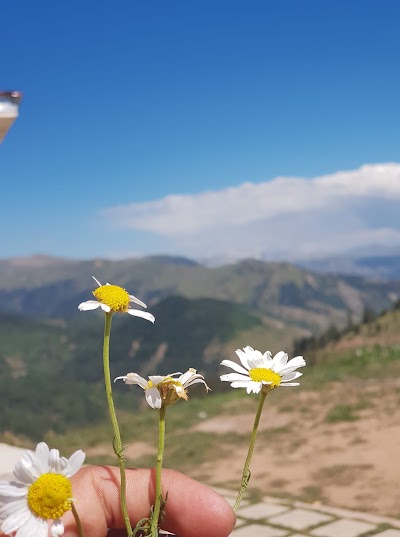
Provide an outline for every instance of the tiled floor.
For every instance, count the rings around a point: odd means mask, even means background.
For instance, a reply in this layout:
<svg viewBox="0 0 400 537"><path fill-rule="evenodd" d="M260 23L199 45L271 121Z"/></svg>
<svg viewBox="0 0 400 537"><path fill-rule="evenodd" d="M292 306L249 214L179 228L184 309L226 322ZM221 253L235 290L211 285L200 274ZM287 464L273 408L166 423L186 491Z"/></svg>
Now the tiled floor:
<svg viewBox="0 0 400 537"><path fill-rule="evenodd" d="M302 502L293 502L266 497L261 502L253 503L244 501L237 513L238 521L231 537L365 537L400 537L400 520L366 513L316 504L306 504ZM234 504L234 492L223 489L217 489L230 503Z"/></svg>

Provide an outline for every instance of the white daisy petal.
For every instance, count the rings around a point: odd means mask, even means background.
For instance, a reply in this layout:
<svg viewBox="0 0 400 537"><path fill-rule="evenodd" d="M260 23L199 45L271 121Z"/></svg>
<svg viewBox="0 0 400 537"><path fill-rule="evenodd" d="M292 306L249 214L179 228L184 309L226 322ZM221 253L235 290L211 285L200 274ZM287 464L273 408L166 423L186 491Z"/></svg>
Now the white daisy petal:
<svg viewBox="0 0 400 537"><path fill-rule="evenodd" d="M99 306L100 308L100 302L94 300L90 300L79 304L78 309L81 311L87 311L97 309Z"/></svg>
<svg viewBox="0 0 400 537"><path fill-rule="evenodd" d="M246 381L235 381L231 383L231 386L234 388L246 388L250 382L253 382L249 379Z"/></svg>
<svg viewBox="0 0 400 537"><path fill-rule="evenodd" d="M58 471L60 470L60 455L59 450L55 449L51 449L50 451L49 458L49 464L50 468L55 470Z"/></svg>
<svg viewBox="0 0 400 537"><path fill-rule="evenodd" d="M141 301L133 295L129 295L130 302L133 302L145 308L147 308L147 305L143 302Z"/></svg>
<svg viewBox="0 0 400 537"><path fill-rule="evenodd" d="M141 310L132 309L128 309L127 312L129 314L133 316L140 317L144 319L148 320L153 323L155 322L155 317L150 313L141 311Z"/></svg>
<svg viewBox="0 0 400 537"><path fill-rule="evenodd" d="M257 382L251 382L252 389L253 393L257 394L261 391L262 387L262 384Z"/></svg>
<svg viewBox="0 0 400 537"><path fill-rule="evenodd" d="M25 497L24 499L20 499L15 501L11 501L11 502L4 505L0 508L0 520L6 520L4 519L15 512L20 511L21 511L25 508L26 508L27 503Z"/></svg>
<svg viewBox="0 0 400 537"><path fill-rule="evenodd" d="M262 387L262 384L251 381L251 382L247 384L247 392L248 394L253 393L257 394L261 391Z"/></svg>
<svg viewBox="0 0 400 537"><path fill-rule="evenodd" d="M249 369L258 368L265 368L263 367L269 368L260 352L259 355L254 354L253 356L248 358Z"/></svg>
<svg viewBox="0 0 400 537"><path fill-rule="evenodd" d="M281 351L276 354L272 360L272 366L273 370L277 372L286 365L288 360L288 356L286 352Z"/></svg>
<svg viewBox="0 0 400 537"><path fill-rule="evenodd" d="M239 349L238 349L235 351L240 360L242 364L247 370L251 368L249 366L248 363L248 358L246 354L243 350Z"/></svg>
<svg viewBox="0 0 400 537"><path fill-rule="evenodd" d="M289 386L294 386L292 387L298 386L301 384L299 383L282 383L279 385L284 387Z"/></svg>
<svg viewBox="0 0 400 537"><path fill-rule="evenodd" d="M230 360L223 360L220 364L229 367L230 367L235 371L246 375L248 374L248 370L236 363Z"/></svg>
<svg viewBox="0 0 400 537"><path fill-rule="evenodd" d="M188 381L184 384L184 387L187 388L194 384L199 383L203 383L206 387L207 385L204 380L199 378L195 378Z"/></svg>
<svg viewBox="0 0 400 537"><path fill-rule="evenodd" d="M286 367L282 369L279 373L281 376L285 375L294 371L299 367L304 367L302 366L286 366Z"/></svg>
<svg viewBox="0 0 400 537"><path fill-rule="evenodd" d="M182 372L177 372L167 375L168 377L181 376L182 374Z"/></svg>
<svg viewBox="0 0 400 537"><path fill-rule="evenodd" d="M16 465L13 471L15 478L19 481L26 484L31 484L38 476L42 472L38 472L31 464L27 465L26 461L20 460Z"/></svg>
<svg viewBox="0 0 400 537"><path fill-rule="evenodd" d="M48 533L48 525L47 521L32 515L29 519L18 531L14 537L47 537Z"/></svg>
<svg viewBox="0 0 400 537"><path fill-rule="evenodd" d="M230 382L235 381L239 381L249 379L248 374L247 376L239 373L228 373L230 374L225 374L220 376L220 378L222 381L226 381Z"/></svg>
<svg viewBox="0 0 400 537"><path fill-rule="evenodd" d="M93 275L92 278L92 279L95 281L100 288L102 285Z"/></svg>
<svg viewBox="0 0 400 537"><path fill-rule="evenodd" d="M36 448L37 466L41 472L42 473L48 473L49 471L49 461L50 451L48 446L45 442L42 442L38 443Z"/></svg>
<svg viewBox="0 0 400 537"><path fill-rule="evenodd" d="M10 482L2 481L0 483L0 501L4 503L16 500L27 495L28 488L25 483L21 483L13 481Z"/></svg>
<svg viewBox="0 0 400 537"><path fill-rule="evenodd" d="M161 396L159 391L156 387L152 387L145 390L145 397L150 407L157 409L161 408L162 402Z"/></svg>
<svg viewBox="0 0 400 537"><path fill-rule="evenodd" d="M147 387L148 383L144 378L139 375L135 373L129 373L125 376L118 377L113 381L115 382L116 380L123 379L125 383L125 384L132 385L138 384L140 387L144 389Z"/></svg>
<svg viewBox="0 0 400 537"><path fill-rule="evenodd" d="M82 466L84 462L85 458L85 453L81 450L76 450L71 456L68 460L68 473L67 477L70 477L74 475Z"/></svg>
<svg viewBox="0 0 400 537"><path fill-rule="evenodd" d="M188 370L188 371L181 375L178 380L182 385L185 385L193 376L197 376L196 373L191 372L193 371Z"/></svg>
<svg viewBox="0 0 400 537"><path fill-rule="evenodd" d="M107 313L109 313L111 310L110 306L107 305L103 303L100 303L100 306L103 311Z"/></svg>
<svg viewBox="0 0 400 537"><path fill-rule="evenodd" d="M272 353L270 351L266 351L263 355L264 362L265 364L269 364L272 363Z"/></svg>
<svg viewBox="0 0 400 537"><path fill-rule="evenodd" d="M57 470L55 467L53 470L54 473L59 473L67 477L69 475L68 464L68 460L64 457L60 457L60 458L57 463Z"/></svg>
<svg viewBox="0 0 400 537"><path fill-rule="evenodd" d="M8 535L9 534L15 531L28 521L28 519L33 516L31 512L27 506L27 503L23 508L18 511L15 511L6 518L1 524L1 531Z"/></svg>
<svg viewBox="0 0 400 537"><path fill-rule="evenodd" d="M161 382L167 378L167 377L159 375L152 375L154 376L149 376L149 378L154 385L158 385Z"/></svg>
<svg viewBox="0 0 400 537"><path fill-rule="evenodd" d="M306 362L302 356L296 356L296 357L289 360L285 367L282 370L290 367L291 369L292 367L296 369L299 367L304 367L306 364Z"/></svg>
<svg viewBox="0 0 400 537"><path fill-rule="evenodd" d="M58 519L54 521L51 527L51 529L52 537L58 537L63 535L64 533L64 526L63 522L59 519Z"/></svg>
<svg viewBox="0 0 400 537"><path fill-rule="evenodd" d="M40 464L38 464L38 459L36 453L30 450L29 450L24 454L23 454L20 460L21 465L24 465L25 467L35 479L36 478L41 474L41 472Z"/></svg>
<svg viewBox="0 0 400 537"><path fill-rule="evenodd" d="M297 372L291 372L286 374L281 377L282 382L289 382L298 378L303 375L303 373Z"/></svg>

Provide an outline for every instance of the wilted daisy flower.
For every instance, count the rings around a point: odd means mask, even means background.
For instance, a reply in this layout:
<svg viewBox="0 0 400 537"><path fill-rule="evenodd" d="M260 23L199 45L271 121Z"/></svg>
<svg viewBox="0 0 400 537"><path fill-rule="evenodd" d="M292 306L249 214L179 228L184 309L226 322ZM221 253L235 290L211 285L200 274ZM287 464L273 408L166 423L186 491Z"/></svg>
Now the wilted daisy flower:
<svg viewBox="0 0 400 537"><path fill-rule="evenodd" d="M85 311L100 308L107 313L111 312L115 313L116 312L127 313L131 315L143 318L154 323L156 318L150 313L131 308L129 303L133 302L147 309L147 305L134 296L129 294L125 289L119 286L106 283L106 285L102 285L94 276L93 278L99 287L93 291L93 294L97 300L90 300L79 304L78 309L81 311Z"/></svg>
<svg viewBox="0 0 400 537"><path fill-rule="evenodd" d="M182 374L178 372L165 376L149 376L149 381L135 373L129 373L125 376L118 377L114 380L122 379L127 384L138 384L145 392L146 400L151 407L159 409L163 406L168 406L176 402L180 399L188 400L187 388L196 383L203 383L208 391L210 389L205 382L203 376L197 373L195 369L190 368L186 373Z"/></svg>
<svg viewBox="0 0 400 537"><path fill-rule="evenodd" d="M306 362L302 356L298 356L288 361L288 355L282 351L278 352L273 358L271 352L267 351L263 354L259 351L247 346L242 350L238 349L236 352L241 362L242 366L230 360L223 360L220 364L232 368L236 373L225 374L219 377L221 380L231 382L231 386L235 388L246 388L248 393L259 393L262 389L266 390L270 390L278 386L297 386L300 384L292 381L300 377L303 373L295 372L297 368L305 366Z"/></svg>
<svg viewBox="0 0 400 537"><path fill-rule="evenodd" d="M165 405L170 405L176 402L180 399L188 400L187 388L192 385L198 383L202 383L206 386L206 391L209 391L210 389L205 382L203 376L197 373L195 369L189 367L189 370L183 374L177 373L174 375L181 375L177 378L173 378L174 374L167 377L159 384L158 388L162 396L163 401Z"/></svg>
<svg viewBox="0 0 400 537"><path fill-rule="evenodd" d="M69 478L81 468L85 458L83 451L78 450L68 459L59 456L59 451L55 449L50 450L46 443L42 442L37 445L35 452L27 451L16 465L13 472L16 480L9 482L0 480L0 501L5 504L0 509L0 530L8 535L16 531L15 537L48 537L48 520L54 520L51 529L53 537L64 535L64 526L60 517L72 508L72 486Z"/></svg>

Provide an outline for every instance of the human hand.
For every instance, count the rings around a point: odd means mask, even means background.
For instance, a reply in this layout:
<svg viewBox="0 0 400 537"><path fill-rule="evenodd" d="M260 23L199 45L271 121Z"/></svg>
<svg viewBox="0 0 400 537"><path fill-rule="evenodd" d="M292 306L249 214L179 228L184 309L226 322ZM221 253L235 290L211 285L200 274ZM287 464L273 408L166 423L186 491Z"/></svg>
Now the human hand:
<svg viewBox="0 0 400 537"><path fill-rule="evenodd" d="M165 509L165 517L162 528L181 537L228 537L235 525L235 516L229 504L218 494L208 487L178 472L171 470L162 470L162 488L164 496L168 491L168 499ZM119 537L126 536L119 501L119 468L108 466L87 466L72 477L74 504L79 514L86 537ZM155 470L143 469L127 469L127 506L133 528L140 519L150 516L150 506L154 503L155 487ZM72 512L65 514L65 537L78 537L78 533Z"/></svg>

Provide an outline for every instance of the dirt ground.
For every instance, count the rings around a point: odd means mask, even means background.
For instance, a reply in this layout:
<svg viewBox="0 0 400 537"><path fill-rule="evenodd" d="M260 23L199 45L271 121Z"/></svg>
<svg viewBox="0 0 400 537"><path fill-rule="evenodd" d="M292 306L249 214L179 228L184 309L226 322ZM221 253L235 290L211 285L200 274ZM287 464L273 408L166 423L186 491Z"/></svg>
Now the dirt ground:
<svg viewBox="0 0 400 537"><path fill-rule="evenodd" d="M280 388L268 395L261 419L257 441L252 463L249 490L256 494L297 499L309 502L318 502L377 514L400 517L400 378L385 379L326 384L319 391L308 391L303 388ZM217 435L221 446L211 459L199 464L191 464L189 470L183 469L193 477L212 485L238 490L256 408L256 397L232 401L232 410L228 404L223 415L202 419L188 432L200 431ZM155 454L155 447L139 440L124 451L128 459ZM113 456L110 445L104 444L86 450L88 456Z"/></svg>
<svg viewBox="0 0 400 537"><path fill-rule="evenodd" d="M281 397L278 405L266 405L262 417L259 434L251 468L252 473L249 489L256 488L264 495L274 495L324 503L383 515L400 516L400 379L389 379L379 383L358 381L354 384L332 384L321 392L290 391L285 397L286 407ZM240 447L231 446L232 455L198 466L191 474L215 485L225 485L236 488L240 481L242 467L248 448L240 442ZM224 416L202 421L196 426L196 430L221 434L232 432L249 436L254 415L246 413L241 415ZM343 421L329 421L326 416L336 408L336 418L339 404L352 407L351 414L342 416Z"/></svg>

